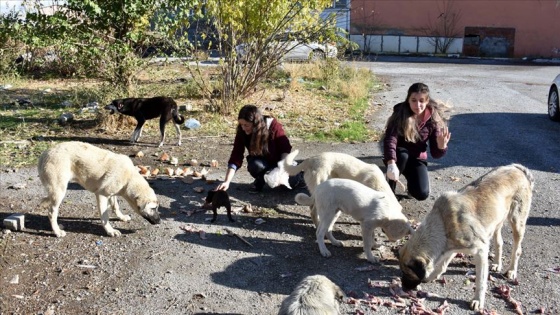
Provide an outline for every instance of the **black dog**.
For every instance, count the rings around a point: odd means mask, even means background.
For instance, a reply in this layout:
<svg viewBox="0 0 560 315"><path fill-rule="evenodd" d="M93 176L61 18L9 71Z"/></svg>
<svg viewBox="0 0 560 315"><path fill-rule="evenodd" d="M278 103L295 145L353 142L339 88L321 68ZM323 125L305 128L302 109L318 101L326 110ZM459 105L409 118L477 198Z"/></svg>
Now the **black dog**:
<svg viewBox="0 0 560 315"><path fill-rule="evenodd" d="M185 119L182 115L179 114L176 102L171 97L154 97L152 98L129 98L113 100L109 105L105 106L105 109L111 110L111 115L117 111L122 114L135 117L137 121L137 125L132 135L131 140L132 143L136 143L141 136L142 128L146 121L146 120L160 117L160 125L161 139L159 147L163 145L165 137L165 126L172 118L179 138L178 145L181 146L181 135L180 124L184 123Z"/></svg>
<svg viewBox="0 0 560 315"><path fill-rule="evenodd" d="M210 190L205 200L206 202L203 207L205 208L211 204L213 212L213 217L211 222L215 222L217 218L217 209L221 207L225 207L227 209L227 213L228 217L231 222L236 222L232 217L231 212L231 205L230 201L229 196L226 191L222 190Z"/></svg>

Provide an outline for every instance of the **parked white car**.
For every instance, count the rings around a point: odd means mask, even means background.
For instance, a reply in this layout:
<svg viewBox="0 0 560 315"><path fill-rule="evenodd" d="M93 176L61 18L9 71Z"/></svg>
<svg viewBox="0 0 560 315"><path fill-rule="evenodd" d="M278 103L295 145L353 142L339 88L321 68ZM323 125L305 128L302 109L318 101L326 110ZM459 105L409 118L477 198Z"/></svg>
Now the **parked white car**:
<svg viewBox="0 0 560 315"><path fill-rule="evenodd" d="M311 42L307 43L296 40L288 39L288 36L283 36L284 38L269 44L270 49L279 49L286 50L281 60L292 61L305 61L320 60L328 58L336 58L338 53L337 48L333 45L325 43ZM243 59L247 52L247 44L241 44L236 47L237 55Z"/></svg>
<svg viewBox="0 0 560 315"><path fill-rule="evenodd" d="M328 58L336 58L338 53L337 49L335 46L328 44L321 44L316 42L306 43L300 43L296 41L289 41L287 47L287 51L283 58L284 60L297 61L322 60Z"/></svg>
<svg viewBox="0 0 560 315"><path fill-rule="evenodd" d="M551 120L556 121L560 121L560 106L559 102L560 102L559 96L560 84L560 73L553 81L549 90L548 101L548 115Z"/></svg>

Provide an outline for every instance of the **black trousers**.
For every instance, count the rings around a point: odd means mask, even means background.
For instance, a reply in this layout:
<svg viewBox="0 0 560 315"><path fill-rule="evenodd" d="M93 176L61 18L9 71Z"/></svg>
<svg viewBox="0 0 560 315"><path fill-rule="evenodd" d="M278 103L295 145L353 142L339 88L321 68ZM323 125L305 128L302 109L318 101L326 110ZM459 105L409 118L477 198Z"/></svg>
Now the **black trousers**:
<svg viewBox="0 0 560 315"><path fill-rule="evenodd" d="M397 157L396 164L400 172L407 180L408 191L409 195L418 200L424 200L428 198L430 191L429 179L427 167L428 164L426 160L417 159L409 156L408 150L398 147L397 150ZM397 182L395 181L389 180L390 186L394 193Z"/></svg>
<svg viewBox="0 0 560 315"><path fill-rule="evenodd" d="M264 187L265 183L264 179L264 175L273 168L269 166L268 162L262 157L256 156L247 156L247 169L250 174L255 180L254 184L259 191Z"/></svg>

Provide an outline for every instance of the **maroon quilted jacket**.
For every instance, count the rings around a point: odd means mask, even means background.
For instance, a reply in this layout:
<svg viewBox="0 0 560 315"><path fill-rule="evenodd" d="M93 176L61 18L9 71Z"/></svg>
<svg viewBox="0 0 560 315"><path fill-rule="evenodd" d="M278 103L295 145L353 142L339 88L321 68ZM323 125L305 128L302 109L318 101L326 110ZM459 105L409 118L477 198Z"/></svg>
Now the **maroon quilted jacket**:
<svg viewBox="0 0 560 315"><path fill-rule="evenodd" d="M291 152L292 147L280 122L278 122L275 118L265 117L265 120L270 123L269 129L268 148L269 153L264 157L270 166L276 166L279 161L281 160L282 154ZM246 134L242 130L238 130L236 134L233 147L230 158L228 162L228 167L236 170L242 166L244 158L245 150L249 148L251 136Z"/></svg>

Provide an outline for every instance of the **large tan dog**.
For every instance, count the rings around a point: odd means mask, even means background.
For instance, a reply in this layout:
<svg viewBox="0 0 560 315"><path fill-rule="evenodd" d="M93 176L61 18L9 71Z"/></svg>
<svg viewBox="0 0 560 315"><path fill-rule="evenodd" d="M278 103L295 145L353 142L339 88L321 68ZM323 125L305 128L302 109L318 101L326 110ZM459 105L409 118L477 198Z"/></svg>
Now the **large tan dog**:
<svg viewBox="0 0 560 315"><path fill-rule="evenodd" d="M334 152L324 152L309 158L294 166L294 161L299 151L294 149L283 161L283 168L292 176L304 171L304 180L311 195L313 195L317 186L323 182L330 178L342 178L355 180L373 189L384 193L392 210L401 212L402 208L391 189L383 173L377 165L364 162L353 156L344 153ZM311 207L311 217L315 217L314 213L315 209Z"/></svg>
<svg viewBox="0 0 560 315"><path fill-rule="evenodd" d="M343 246L342 242L336 239L332 234L332 229L339 215L343 212L352 216L355 220L359 221L361 226L364 251L369 262L375 263L380 260L373 255L372 248L378 246L374 240L374 230L379 226L391 241L395 241L407 235L413 231L403 212L392 210L385 193L374 190L358 182L348 179L334 178L329 179L318 185L312 197L302 193L298 193L295 198L299 204L306 205L316 209L314 221L318 223L316 233L316 238L321 254L325 257L330 257L331 253L324 244L325 233L334 246Z"/></svg>
<svg viewBox="0 0 560 315"><path fill-rule="evenodd" d="M109 236L121 236L120 232L112 228L109 222L109 216L108 205L113 209L117 217L123 221L130 221L130 216L122 214L118 205L117 196L122 196L137 213L153 224L158 224L160 221L157 198L153 190L135 167L129 157L102 149L86 143L78 142L64 142L44 151L39 159L38 168L40 179L48 195L41 201L41 206L49 208L49 218L54 234L58 237L62 237L67 234L60 229L57 222L59 207L66 193L68 182L75 182L95 194L103 227Z"/></svg>
<svg viewBox="0 0 560 315"><path fill-rule="evenodd" d="M405 290L415 289L418 284L435 280L446 271L447 266L457 253L474 254L476 269L475 295L470 304L471 309L483 310L489 270L488 260L490 243L492 236L496 251L495 262L492 266L492 271L501 271L503 242L501 229L505 221L509 221L513 232L513 246L510 264L505 274L508 279L516 279L519 258L521 254L521 243L524 235L526 222L530 209L534 179L527 167L517 164L496 168L458 191L445 193L437 199L432 209L418 229L400 250L399 257L402 274L402 283Z"/></svg>
<svg viewBox="0 0 560 315"><path fill-rule="evenodd" d="M278 315L339 315L339 306L337 300L343 299L345 296L344 292L334 283L326 277L321 275L313 275L305 278L300 282L294 290L283 302Z"/></svg>

